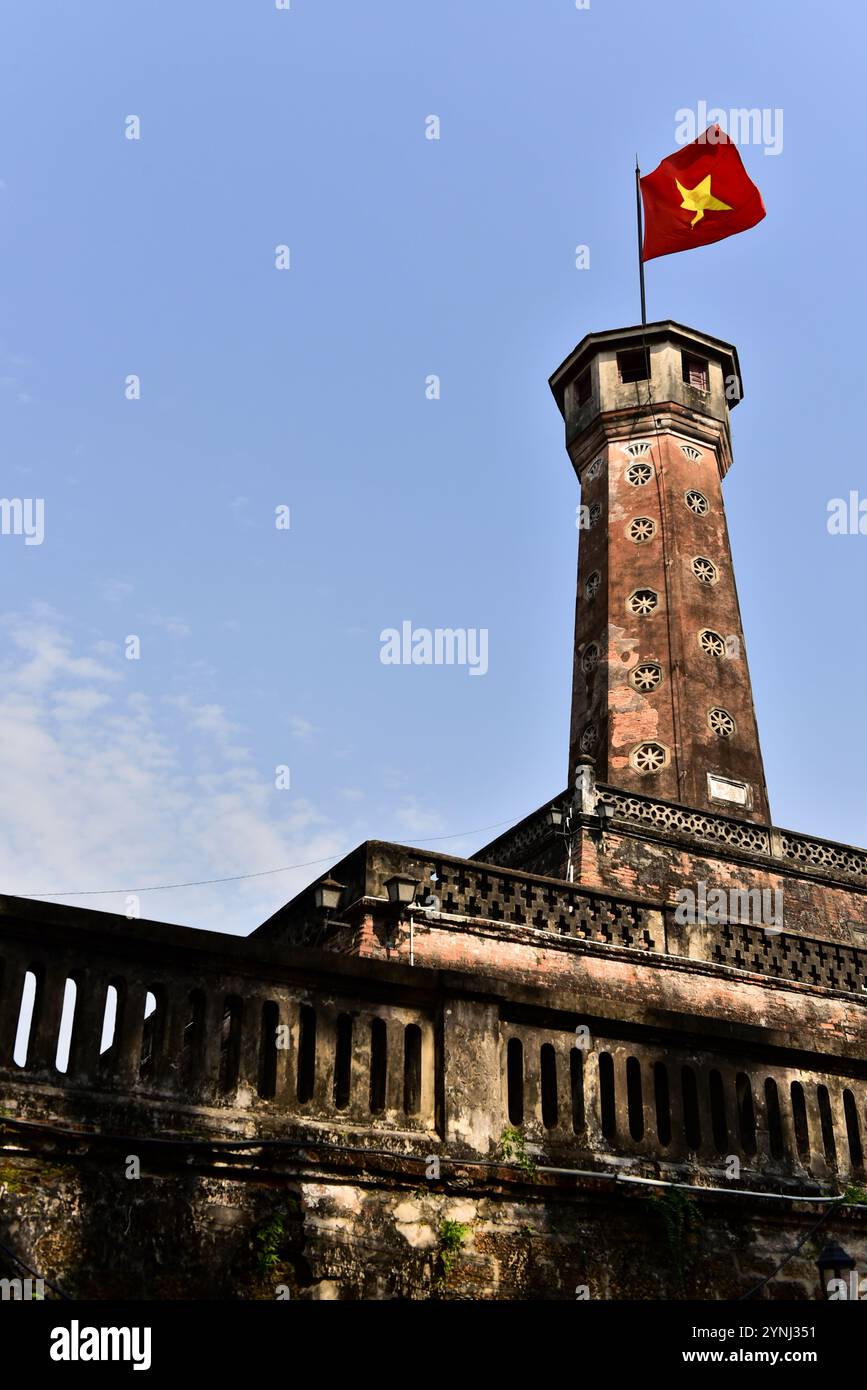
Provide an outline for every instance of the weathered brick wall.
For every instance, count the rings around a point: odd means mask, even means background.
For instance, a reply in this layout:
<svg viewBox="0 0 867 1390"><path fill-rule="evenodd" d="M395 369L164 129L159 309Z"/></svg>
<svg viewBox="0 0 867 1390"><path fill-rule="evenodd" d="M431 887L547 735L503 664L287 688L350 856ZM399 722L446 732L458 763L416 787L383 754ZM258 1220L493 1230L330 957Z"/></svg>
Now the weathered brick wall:
<svg viewBox="0 0 867 1390"><path fill-rule="evenodd" d="M667 845L649 837L612 830L603 836L584 828L579 834L576 852L577 874L583 886L642 895L675 905L679 890L687 889L694 893L700 880L709 888L781 891L787 931L801 932L806 936L867 947L867 896L863 888L828 882L770 861L758 862L706 847L692 848L683 843ZM864 936L853 929L853 924L861 925Z"/></svg>
<svg viewBox="0 0 867 1390"><path fill-rule="evenodd" d="M646 1189L627 1193L573 1182L568 1191L542 1179L518 1191L489 1180L483 1187L463 1174L464 1191L449 1191L420 1179L382 1178L303 1171L250 1176L143 1167L140 1180L125 1179L119 1153L96 1162L53 1162L28 1158L2 1161L0 1220L3 1241L65 1292L82 1299L558 1299L737 1299L773 1272L818 1217L812 1206L696 1196L686 1200ZM809 1300L819 1296L815 1257L827 1238L839 1240L867 1272L867 1207L834 1211L821 1230L763 1291L762 1298Z"/></svg>

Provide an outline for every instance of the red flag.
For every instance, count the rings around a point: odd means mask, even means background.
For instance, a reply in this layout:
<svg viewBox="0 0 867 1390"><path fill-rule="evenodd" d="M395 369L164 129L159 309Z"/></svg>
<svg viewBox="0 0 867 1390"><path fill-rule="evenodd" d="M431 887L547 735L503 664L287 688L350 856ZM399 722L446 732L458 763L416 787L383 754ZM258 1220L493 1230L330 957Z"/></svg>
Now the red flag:
<svg viewBox="0 0 867 1390"><path fill-rule="evenodd" d="M710 127L696 140L661 161L657 169L640 179L644 213L643 261L708 244L749 229L765 217L765 209L760 192L747 175L736 146L719 126Z"/></svg>

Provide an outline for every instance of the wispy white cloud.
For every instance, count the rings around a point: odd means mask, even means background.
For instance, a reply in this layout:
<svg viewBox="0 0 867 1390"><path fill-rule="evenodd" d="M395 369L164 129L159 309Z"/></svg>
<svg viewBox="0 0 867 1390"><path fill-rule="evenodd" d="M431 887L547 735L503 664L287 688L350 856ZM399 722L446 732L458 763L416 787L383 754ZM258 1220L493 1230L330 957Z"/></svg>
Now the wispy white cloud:
<svg viewBox="0 0 867 1390"><path fill-rule="evenodd" d="M124 897L75 897L75 889L119 888L134 890L157 884L247 874L339 855L355 840L295 792L279 790L246 748L243 730L222 705L180 697L155 698L134 688L129 663L104 640L79 650L57 615L38 609L27 617L11 617L2 624L4 654L0 662L0 757L4 787L0 805L0 892L19 894L72 890L67 902L123 913ZM315 867L221 886L141 894L141 915L245 934L319 872Z"/></svg>
<svg viewBox="0 0 867 1390"><path fill-rule="evenodd" d="M128 582L118 578L110 578L104 581L101 591L103 599L107 602L114 605L119 604L133 592L133 586Z"/></svg>
<svg viewBox="0 0 867 1390"><path fill-rule="evenodd" d="M191 631L189 624L181 618L161 615L157 613L148 613L147 622L172 636L185 637L189 635Z"/></svg>
<svg viewBox="0 0 867 1390"><path fill-rule="evenodd" d="M299 715L290 715L288 721L292 735L297 738L303 740L308 740L314 731L315 727L311 722Z"/></svg>
<svg viewBox="0 0 867 1390"><path fill-rule="evenodd" d="M406 798L397 809L396 815L398 826L405 832L411 834L431 834L446 830L441 814L432 808L424 806L414 798Z"/></svg>

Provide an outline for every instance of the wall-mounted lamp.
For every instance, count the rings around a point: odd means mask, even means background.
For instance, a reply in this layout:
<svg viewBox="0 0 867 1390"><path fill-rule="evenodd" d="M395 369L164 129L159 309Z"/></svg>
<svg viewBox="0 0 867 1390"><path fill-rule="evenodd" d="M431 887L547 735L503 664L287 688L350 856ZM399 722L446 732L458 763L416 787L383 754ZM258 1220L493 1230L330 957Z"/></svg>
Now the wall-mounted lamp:
<svg viewBox="0 0 867 1390"><path fill-rule="evenodd" d="M616 809L613 803L597 799L595 806L595 814L598 825L599 841L600 849L604 850L606 833L615 814Z"/></svg>
<svg viewBox="0 0 867 1390"><path fill-rule="evenodd" d="M384 882L388 896L391 919L388 943L389 949L397 944L397 930L402 917L409 916L410 938L410 965L414 965L414 926L413 915L407 911L415 902L420 880L406 875L396 874Z"/></svg>
<svg viewBox="0 0 867 1390"><path fill-rule="evenodd" d="M607 829L616 812L616 808L613 803L599 800L596 806L596 812L599 819L600 825L603 830Z"/></svg>
<svg viewBox="0 0 867 1390"><path fill-rule="evenodd" d="M574 876L573 863L574 835L572 831L573 807L568 802L561 805L552 804L547 810L546 817L548 826L557 835L561 836L565 841L567 860L566 877L571 882Z"/></svg>
<svg viewBox="0 0 867 1390"><path fill-rule="evenodd" d="M819 1272L823 1297L827 1299L837 1295L837 1289L831 1287L833 1280L843 1280L845 1273L850 1272L855 1268L856 1262L837 1242L829 1242L822 1250L816 1262Z"/></svg>
<svg viewBox="0 0 867 1390"><path fill-rule="evenodd" d="M405 875L395 874L385 882L389 903L396 908L403 908L411 906L415 900L417 890L419 886L420 880Z"/></svg>
<svg viewBox="0 0 867 1390"><path fill-rule="evenodd" d="M314 900L316 908L321 912L326 913L336 912L339 908L345 887L329 876L316 884L314 891Z"/></svg>

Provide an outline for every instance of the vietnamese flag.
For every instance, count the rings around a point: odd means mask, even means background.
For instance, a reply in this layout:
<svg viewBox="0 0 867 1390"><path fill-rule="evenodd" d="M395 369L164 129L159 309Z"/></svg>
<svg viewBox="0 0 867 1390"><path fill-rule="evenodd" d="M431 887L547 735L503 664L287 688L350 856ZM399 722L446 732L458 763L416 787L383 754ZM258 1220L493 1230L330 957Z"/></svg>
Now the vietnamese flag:
<svg viewBox="0 0 867 1390"><path fill-rule="evenodd" d="M710 127L696 140L661 161L657 169L640 179L644 213L644 242L642 261L712 243L751 228L764 218L766 213L760 192L747 175L736 146L719 126Z"/></svg>

